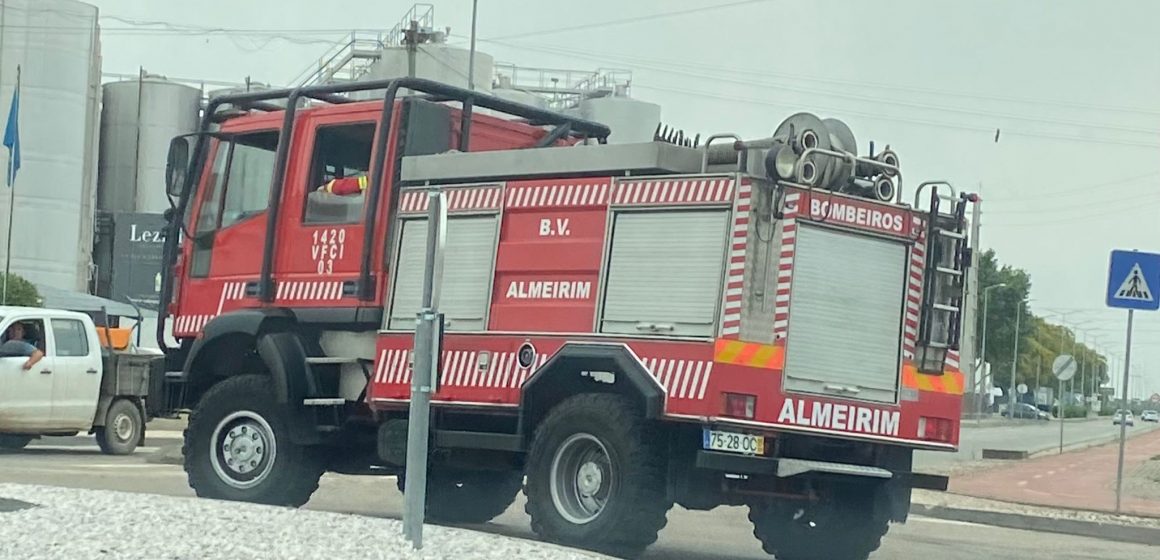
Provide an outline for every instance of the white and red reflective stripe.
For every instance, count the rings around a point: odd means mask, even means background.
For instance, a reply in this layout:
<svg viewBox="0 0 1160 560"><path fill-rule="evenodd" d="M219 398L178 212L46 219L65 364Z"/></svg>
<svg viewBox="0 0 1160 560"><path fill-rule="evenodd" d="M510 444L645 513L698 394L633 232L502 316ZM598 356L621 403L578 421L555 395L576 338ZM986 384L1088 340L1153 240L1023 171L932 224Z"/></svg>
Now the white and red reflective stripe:
<svg viewBox="0 0 1160 560"><path fill-rule="evenodd" d="M748 228L750 223L752 206L752 188L748 182L743 181L738 187L734 208L733 222L731 227L730 244L727 254L721 334L723 338L736 338L740 331Z"/></svg>
<svg viewBox="0 0 1160 560"><path fill-rule="evenodd" d="M502 194L500 185L488 185L468 187L443 187L446 194L447 209L448 213L475 211L498 210L501 204ZM411 189L403 192L400 197L399 214L421 214L427 211L429 198L426 189Z"/></svg>
<svg viewBox="0 0 1160 560"><path fill-rule="evenodd" d="M785 195L784 204L784 216L781 222L781 235L777 266L777 280L775 296L774 319L774 329L775 337L782 338L786 336L788 325L789 307L791 288L791 282L796 248L798 204L802 194L791 191Z"/></svg>
<svg viewBox="0 0 1160 560"><path fill-rule="evenodd" d="M618 180L612 198L612 204L620 206L651 205L673 205L723 203L733 201L734 195L735 178L729 177L716 178L670 179Z"/></svg>
<svg viewBox="0 0 1160 560"><path fill-rule="evenodd" d="M648 358L642 357L641 361L663 388L670 399L704 400L713 368L713 361L659 358L654 357Z"/></svg>
<svg viewBox="0 0 1160 560"><path fill-rule="evenodd" d="M343 299L343 281L284 281L277 284L275 299L279 301L334 301Z"/></svg>
<svg viewBox="0 0 1160 560"><path fill-rule="evenodd" d="M607 204L609 199L610 181L606 180L586 180L571 184L510 185L507 189L505 204L506 208L569 207L603 206Z"/></svg>
<svg viewBox="0 0 1160 560"><path fill-rule="evenodd" d="M915 348L917 341L921 310L921 303L925 262L925 248L926 238L923 234L913 243L910 253L910 259L907 274L908 281L906 293L906 302L904 322L904 341L903 345L904 357L908 359L914 359ZM915 215L912 224L921 231L921 220Z"/></svg>

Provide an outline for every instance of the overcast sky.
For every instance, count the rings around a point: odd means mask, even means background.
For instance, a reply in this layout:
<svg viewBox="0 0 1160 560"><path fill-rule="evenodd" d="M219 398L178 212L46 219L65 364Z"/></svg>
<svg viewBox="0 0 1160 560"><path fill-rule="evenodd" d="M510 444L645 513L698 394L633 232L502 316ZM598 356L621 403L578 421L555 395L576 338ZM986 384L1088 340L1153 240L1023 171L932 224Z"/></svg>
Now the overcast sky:
<svg viewBox="0 0 1160 560"><path fill-rule="evenodd" d="M981 189L985 198L983 246L995 249L1003 262L1029 270L1034 283L1032 308L1041 315L1068 311L1067 324L1087 329L1110 354L1122 355L1125 314L1103 308L1108 254L1113 247L1160 252L1160 32L1160 2L1149 0L971 0L784 1L602 0L568 1L480 0L479 47L501 61L523 65L583 69L613 67L633 70L633 96L662 104L662 120L692 133L737 132L750 137L767 135L789 114L803 110L847 121L862 146L890 144L900 155L908 186L929 179L945 179L964 189ZM412 3L375 0L270 0L236 1L89 0L100 8L104 71L134 73L138 67L169 76L238 82L246 78L283 85L324 53L347 29L392 28ZM1138 315L1133 373L1142 375L1148 392L1160 392L1160 313ZM470 0L436 1L436 25L452 27L452 42L461 42L470 30ZM201 32L151 31L110 17L247 31L226 36ZM721 8L671 15L715 4Z"/></svg>

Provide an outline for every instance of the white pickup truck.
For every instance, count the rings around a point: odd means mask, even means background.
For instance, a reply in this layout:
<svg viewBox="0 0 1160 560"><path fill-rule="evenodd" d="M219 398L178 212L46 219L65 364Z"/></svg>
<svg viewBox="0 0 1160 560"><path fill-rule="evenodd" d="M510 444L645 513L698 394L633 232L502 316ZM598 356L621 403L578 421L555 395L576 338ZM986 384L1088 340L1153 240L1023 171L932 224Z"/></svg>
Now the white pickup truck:
<svg viewBox="0 0 1160 560"><path fill-rule="evenodd" d="M146 418L145 399L148 393L150 355L119 352L102 347L97 327L89 316L78 312L26 307L0 307L0 449L19 449L40 436L71 436L80 433L94 434L101 450L108 454L130 454L143 442Z"/></svg>

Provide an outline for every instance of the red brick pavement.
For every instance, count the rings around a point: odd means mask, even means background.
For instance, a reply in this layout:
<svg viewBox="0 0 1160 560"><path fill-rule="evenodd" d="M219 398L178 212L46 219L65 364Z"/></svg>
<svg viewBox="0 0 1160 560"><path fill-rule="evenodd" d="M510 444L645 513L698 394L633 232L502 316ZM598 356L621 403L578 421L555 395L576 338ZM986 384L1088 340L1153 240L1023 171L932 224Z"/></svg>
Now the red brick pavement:
<svg viewBox="0 0 1160 560"><path fill-rule="evenodd" d="M954 493L1011 502L1078 509L1114 511L1118 440L1101 446L1057 455L1050 455L952 477L950 482L949 491ZM1125 478L1136 468L1153 457L1160 456L1160 429L1128 439L1125 454ZM1124 513L1160 517L1160 501L1137 498L1128 495L1126 483L1121 507Z"/></svg>

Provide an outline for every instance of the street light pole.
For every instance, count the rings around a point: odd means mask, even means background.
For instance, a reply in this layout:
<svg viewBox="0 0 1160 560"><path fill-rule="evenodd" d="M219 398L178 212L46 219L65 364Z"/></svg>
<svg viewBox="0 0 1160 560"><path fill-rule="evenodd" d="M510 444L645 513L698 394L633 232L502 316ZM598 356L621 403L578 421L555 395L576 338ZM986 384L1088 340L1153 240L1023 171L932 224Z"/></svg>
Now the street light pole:
<svg viewBox="0 0 1160 560"><path fill-rule="evenodd" d="M981 349L979 363L976 373L975 384L977 388L976 393L978 400L978 407L977 423L981 423L981 419L983 415L984 404L987 400L983 395L983 390L986 389L989 396L990 392L989 388L983 387L984 377L986 370L987 316L990 290L1006 287L1006 283L999 283L988 287L983 290L984 301L983 310L983 323L981 335Z"/></svg>

